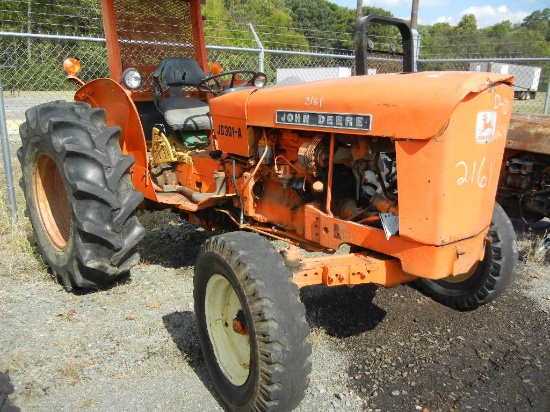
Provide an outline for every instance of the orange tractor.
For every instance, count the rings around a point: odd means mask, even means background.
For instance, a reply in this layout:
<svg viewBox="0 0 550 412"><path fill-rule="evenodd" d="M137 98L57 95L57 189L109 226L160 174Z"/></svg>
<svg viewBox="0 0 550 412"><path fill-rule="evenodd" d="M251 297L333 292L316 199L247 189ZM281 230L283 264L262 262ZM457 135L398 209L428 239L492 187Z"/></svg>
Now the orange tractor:
<svg viewBox="0 0 550 412"><path fill-rule="evenodd" d="M79 62L68 60L69 80L78 85L73 102L56 101L29 109L21 129L22 146L18 153L23 170L22 185L38 251L67 288L99 288L127 273L139 259L136 247L144 232L135 215L136 208L169 208L199 226L227 231L205 241L195 266L194 287L195 311L202 350L213 383L231 410L290 410L303 399L311 369L309 331L298 289L309 285L348 286L372 283L390 287L413 281L436 301L465 311L491 301L502 292L513 277L517 253L513 228L495 199L513 97L511 76L474 72L412 72L411 33L404 22L372 16L361 19L356 27L357 76L282 87L266 87L266 74L244 70L208 73L200 0L143 2L102 0L111 77L84 82L76 76ZM366 75L366 28L370 23L395 24L402 36L403 73ZM291 246L279 252L265 237L286 240ZM304 257L300 249L327 252L323 257Z"/></svg>

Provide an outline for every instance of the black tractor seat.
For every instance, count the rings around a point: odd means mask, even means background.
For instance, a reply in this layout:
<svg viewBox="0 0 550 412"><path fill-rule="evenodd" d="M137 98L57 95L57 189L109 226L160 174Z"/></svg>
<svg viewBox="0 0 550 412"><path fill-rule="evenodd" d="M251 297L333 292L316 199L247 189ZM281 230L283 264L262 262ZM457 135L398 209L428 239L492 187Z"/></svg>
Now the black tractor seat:
<svg viewBox="0 0 550 412"><path fill-rule="evenodd" d="M184 87L197 87L201 80L208 76L202 70L196 61L190 58L182 57L172 57L162 59L157 69L153 74L155 104L159 111L163 114L168 125L175 130L191 131L204 130L208 130L212 128L212 124L209 106L206 102L195 98L183 97L182 94ZM165 90L168 90L168 97L162 98Z"/></svg>

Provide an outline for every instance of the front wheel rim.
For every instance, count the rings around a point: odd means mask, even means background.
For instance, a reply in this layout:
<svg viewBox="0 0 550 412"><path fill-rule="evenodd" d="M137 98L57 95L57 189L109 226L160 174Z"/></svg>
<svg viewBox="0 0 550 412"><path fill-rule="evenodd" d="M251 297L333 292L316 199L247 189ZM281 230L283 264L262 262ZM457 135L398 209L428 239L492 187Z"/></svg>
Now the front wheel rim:
<svg viewBox="0 0 550 412"><path fill-rule="evenodd" d="M448 277L443 279L442 280L449 283L460 283L464 282L472 277L476 272L478 268L480 262L476 262L470 269L468 272L459 275L453 276Z"/></svg>
<svg viewBox="0 0 550 412"><path fill-rule="evenodd" d="M242 386L247 380L249 375L251 354L249 331L240 300L235 290L226 278L219 274L214 274L207 283L205 295L205 318L209 337L211 341L214 354L220 369L226 378L235 386Z"/></svg>

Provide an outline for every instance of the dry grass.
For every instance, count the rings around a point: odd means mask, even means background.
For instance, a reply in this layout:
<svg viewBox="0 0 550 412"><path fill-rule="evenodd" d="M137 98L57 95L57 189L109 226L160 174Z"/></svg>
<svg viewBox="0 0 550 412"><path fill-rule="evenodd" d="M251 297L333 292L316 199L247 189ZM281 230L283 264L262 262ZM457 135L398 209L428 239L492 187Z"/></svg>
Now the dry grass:
<svg viewBox="0 0 550 412"><path fill-rule="evenodd" d="M20 280L25 282L32 279L31 273L35 273L37 269L44 269L45 265L34 255L32 246L29 241L29 236L31 232L31 228L30 223L24 214L25 206L25 201L22 191L19 186L15 182L15 191L17 211L14 219L9 204L8 192L4 169L4 164L2 160L1 164L0 185L2 189L0 193L0 240L2 257L0 260L0 276L15 276ZM12 159L13 181L18 182L21 174L19 163L14 155L15 145L12 145Z"/></svg>
<svg viewBox="0 0 550 412"><path fill-rule="evenodd" d="M530 113L534 113L539 114L543 113L544 104L546 97L546 92L537 92L534 100L514 100L513 107L513 112Z"/></svg>
<svg viewBox="0 0 550 412"><path fill-rule="evenodd" d="M67 380L71 386L78 384L82 379L81 372L82 374L83 365L79 363L75 362L69 362L62 368L59 371L62 377Z"/></svg>
<svg viewBox="0 0 550 412"><path fill-rule="evenodd" d="M548 235L548 232L538 233L528 229L524 231L518 231L518 244L521 258L524 264L531 266L541 266L549 264L549 250L540 250L544 242Z"/></svg>
<svg viewBox="0 0 550 412"><path fill-rule="evenodd" d="M73 402L73 406L77 408L85 409L90 408L95 405L99 403L100 402L89 397L84 398L77 401Z"/></svg>

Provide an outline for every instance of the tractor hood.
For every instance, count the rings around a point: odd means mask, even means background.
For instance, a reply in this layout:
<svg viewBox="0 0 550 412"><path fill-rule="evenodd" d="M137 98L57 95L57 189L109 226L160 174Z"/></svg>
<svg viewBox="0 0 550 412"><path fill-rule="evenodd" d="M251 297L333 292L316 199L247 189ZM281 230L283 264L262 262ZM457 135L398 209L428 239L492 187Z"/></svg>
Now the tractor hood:
<svg viewBox="0 0 550 412"><path fill-rule="evenodd" d="M212 112L227 116L229 107L233 118L242 117L247 126L284 127L306 130L318 130L387 137L395 139L429 139L439 134L446 126L453 111L461 101L498 83L512 84L514 76L480 72L418 72L358 76L256 90L248 90L223 96L212 100Z"/></svg>

